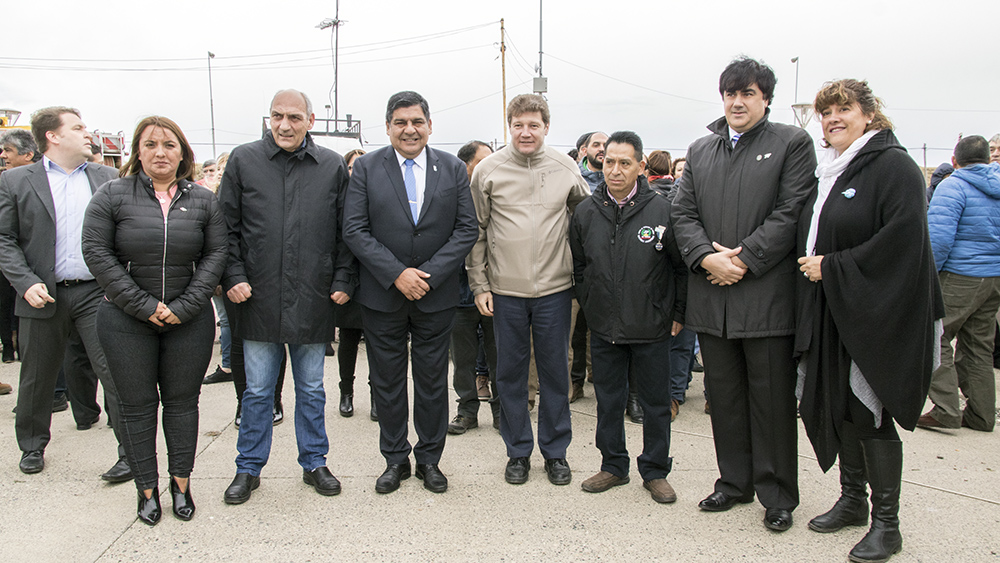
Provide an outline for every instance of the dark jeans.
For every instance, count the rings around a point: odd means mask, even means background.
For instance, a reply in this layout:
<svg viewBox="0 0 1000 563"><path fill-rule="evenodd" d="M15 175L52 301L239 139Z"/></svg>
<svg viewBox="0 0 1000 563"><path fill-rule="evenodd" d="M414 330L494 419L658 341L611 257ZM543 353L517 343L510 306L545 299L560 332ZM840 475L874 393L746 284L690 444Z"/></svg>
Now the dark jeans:
<svg viewBox="0 0 1000 563"><path fill-rule="evenodd" d="M594 375L593 380L597 402L597 418L596 445L602 453L602 470L623 478L629 474L629 457L626 445L624 426L624 412L629 391L636 392L644 413L643 428L643 452L637 459L637 467L644 481L666 477L671 468L672 459L669 455L671 406L670 397L670 380L663 369L670 361L670 352L666 341L640 344L613 344L592 333L591 348ZM635 387L630 389L628 379L630 371L635 376Z"/></svg>
<svg viewBox="0 0 1000 563"><path fill-rule="evenodd" d="M198 404L202 380L210 362L214 343L214 316L208 303L195 318L182 324L159 327L129 315L108 301L101 301L97 316L97 331L107 359L112 379L119 390L121 435L129 465L134 475L137 490L157 488L158 476L156 452L157 410L162 403L162 426L168 454L168 470L171 476L188 478L193 468L198 434Z"/></svg>
<svg viewBox="0 0 1000 563"><path fill-rule="evenodd" d="M670 356L670 396L683 404L686 399L686 391L692 378L691 369L695 346L696 334L685 327L679 334L670 338L669 342Z"/></svg>
<svg viewBox="0 0 1000 563"><path fill-rule="evenodd" d="M571 335L572 363L570 374L571 382L576 385L582 385L586 382L586 377L588 361L588 341L589 329L583 309L577 305L573 305L578 309Z"/></svg>
<svg viewBox="0 0 1000 563"><path fill-rule="evenodd" d="M792 336L732 339L699 333L705 369L705 381L711 400L711 419L720 477L716 482L715 491L739 497L755 493L764 507L792 510L799 504L797 474L797 428L795 388L797 377L793 356L794 340Z"/></svg>
<svg viewBox="0 0 1000 563"><path fill-rule="evenodd" d="M568 393L569 387L568 360L572 291L568 290L537 298L521 298L494 294L494 328L498 353L496 378L501 404L500 431L506 445L508 458L531 456L534 442L528 405L528 368L532 338L539 383L538 422L538 446L545 459L564 459L572 437Z"/></svg>
<svg viewBox="0 0 1000 563"><path fill-rule="evenodd" d="M347 328L340 328L340 337L338 347L338 361L340 380L339 386L341 395L353 395L355 378L356 365L359 346L363 333L363 329Z"/></svg>
<svg viewBox="0 0 1000 563"><path fill-rule="evenodd" d="M478 332L481 325L484 335L484 345L493 393L492 402L497 401L496 375L497 367L497 352L493 327L493 318L482 316L476 307L457 307L454 327L451 334L451 347L455 368L453 383L458 397L458 414L473 419L477 419L480 405L476 383L476 364L479 346Z"/></svg>

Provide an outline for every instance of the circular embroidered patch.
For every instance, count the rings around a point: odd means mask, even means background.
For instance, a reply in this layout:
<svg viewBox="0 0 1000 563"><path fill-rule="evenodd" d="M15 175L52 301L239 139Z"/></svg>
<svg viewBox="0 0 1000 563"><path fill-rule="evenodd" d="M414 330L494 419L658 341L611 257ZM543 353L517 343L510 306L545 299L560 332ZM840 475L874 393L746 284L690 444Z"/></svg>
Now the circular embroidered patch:
<svg viewBox="0 0 1000 563"><path fill-rule="evenodd" d="M639 230L637 234L639 240L643 243L649 243L653 241L655 237L655 233L652 227L646 226L642 226Z"/></svg>

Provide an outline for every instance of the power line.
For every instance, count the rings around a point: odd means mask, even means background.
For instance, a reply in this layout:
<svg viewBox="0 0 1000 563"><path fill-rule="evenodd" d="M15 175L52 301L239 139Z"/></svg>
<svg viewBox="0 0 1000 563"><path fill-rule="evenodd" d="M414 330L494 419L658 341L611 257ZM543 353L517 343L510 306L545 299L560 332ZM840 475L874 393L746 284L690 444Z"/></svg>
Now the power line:
<svg viewBox="0 0 1000 563"><path fill-rule="evenodd" d="M617 78L565 60L546 52L546 56L553 59L569 65L618 82L638 88L675 98L716 106L718 105L718 101L707 101L675 94L659 90Z"/></svg>

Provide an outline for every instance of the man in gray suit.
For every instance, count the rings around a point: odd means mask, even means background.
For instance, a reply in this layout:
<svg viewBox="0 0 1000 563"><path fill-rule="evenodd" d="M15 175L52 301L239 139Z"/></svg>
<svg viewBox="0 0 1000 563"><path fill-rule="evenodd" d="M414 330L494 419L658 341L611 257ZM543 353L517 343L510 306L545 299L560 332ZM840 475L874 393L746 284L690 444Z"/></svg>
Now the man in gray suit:
<svg viewBox="0 0 1000 563"><path fill-rule="evenodd" d="M22 453L19 469L26 474L39 473L44 467L44 450L50 439L51 398L70 332L77 331L82 338L89 357L106 392L108 414L118 437L118 400L95 329L96 309L103 293L84 263L81 250L81 230L86 208L94 191L102 184L117 177L117 170L89 162L91 138L76 109L50 106L32 114L32 132L39 149L44 155L41 161L9 171L0 176L0 268L19 294L14 310L20 319L19 337L22 359L15 426L17 440ZM120 444L118 462L101 477L110 482L123 482L132 479Z"/></svg>

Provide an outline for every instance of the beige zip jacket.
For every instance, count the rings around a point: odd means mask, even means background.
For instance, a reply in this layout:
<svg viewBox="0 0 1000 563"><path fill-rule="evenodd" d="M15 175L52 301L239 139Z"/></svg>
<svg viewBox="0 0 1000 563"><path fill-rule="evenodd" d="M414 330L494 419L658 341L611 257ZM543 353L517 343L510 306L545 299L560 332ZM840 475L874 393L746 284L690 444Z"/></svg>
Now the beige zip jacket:
<svg viewBox="0 0 1000 563"><path fill-rule="evenodd" d="M466 262L471 290L476 295L486 292L513 297L535 298L549 295L572 288L572 258L568 240L571 213L578 203L590 195L590 190L577 165L569 156L547 146L530 156L523 155L509 145L484 160L476 167L470 184L479 224L479 237Z"/></svg>

